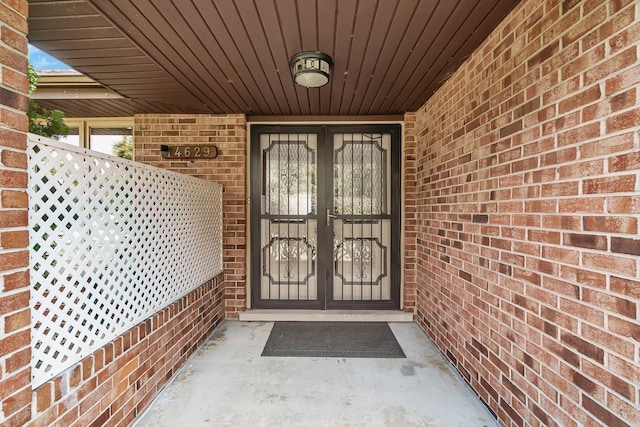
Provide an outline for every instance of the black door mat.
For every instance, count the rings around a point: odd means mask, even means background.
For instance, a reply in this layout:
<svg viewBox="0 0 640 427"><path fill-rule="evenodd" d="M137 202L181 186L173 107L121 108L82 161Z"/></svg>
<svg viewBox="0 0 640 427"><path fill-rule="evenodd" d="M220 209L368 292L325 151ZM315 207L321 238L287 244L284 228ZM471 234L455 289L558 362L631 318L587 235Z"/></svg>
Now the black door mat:
<svg viewBox="0 0 640 427"><path fill-rule="evenodd" d="M272 330L261 356L291 357L328 357L351 358L406 358L405 354L396 339L388 324L384 322L275 322Z"/></svg>

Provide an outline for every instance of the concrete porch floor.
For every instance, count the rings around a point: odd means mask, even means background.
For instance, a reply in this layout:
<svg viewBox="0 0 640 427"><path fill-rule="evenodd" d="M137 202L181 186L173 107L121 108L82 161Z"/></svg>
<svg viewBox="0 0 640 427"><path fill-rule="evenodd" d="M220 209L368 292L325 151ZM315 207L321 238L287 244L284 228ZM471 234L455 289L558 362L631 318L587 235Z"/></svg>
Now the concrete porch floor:
<svg viewBox="0 0 640 427"><path fill-rule="evenodd" d="M253 322L225 321L187 363L134 425L138 427L179 426L427 426L493 427L498 425L496 421L415 323L389 323L406 355L406 359L282 358L260 356L274 322Z"/></svg>

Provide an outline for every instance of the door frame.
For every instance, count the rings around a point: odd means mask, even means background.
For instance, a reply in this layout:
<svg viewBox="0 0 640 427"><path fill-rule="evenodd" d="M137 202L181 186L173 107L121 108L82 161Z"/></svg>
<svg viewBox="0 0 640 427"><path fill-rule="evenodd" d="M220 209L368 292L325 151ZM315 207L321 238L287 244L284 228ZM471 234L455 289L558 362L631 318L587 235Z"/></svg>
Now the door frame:
<svg viewBox="0 0 640 427"><path fill-rule="evenodd" d="M373 310L380 309L397 310L401 309L402 288L401 284L402 268L401 264L402 220L401 197L402 187L401 162L402 144L402 124L370 124L251 124L249 131L249 200L250 220L248 226L250 236L248 288L251 307L255 309L304 309L327 310L345 309L350 310ZM332 261L333 257L327 259L319 256L317 260L317 271L326 275L321 282L324 286L318 286L318 299L310 301L300 300L260 300L260 270L261 224L260 197L261 177L259 172L261 163L260 136L265 133L317 133L318 147L323 143L333 144L333 134L348 133L383 133L391 135L391 169L389 176L391 183L390 207L391 219L390 275L391 299L382 301L330 301L327 296L332 292L327 290L331 283L333 266L325 264ZM333 152L317 149L318 181L322 178L332 177L331 167L334 161L324 153ZM318 189L318 222L324 215L322 214L330 197L331 189L327 186L325 190ZM318 253L330 253L331 248L318 246ZM328 201L320 202L323 197Z"/></svg>

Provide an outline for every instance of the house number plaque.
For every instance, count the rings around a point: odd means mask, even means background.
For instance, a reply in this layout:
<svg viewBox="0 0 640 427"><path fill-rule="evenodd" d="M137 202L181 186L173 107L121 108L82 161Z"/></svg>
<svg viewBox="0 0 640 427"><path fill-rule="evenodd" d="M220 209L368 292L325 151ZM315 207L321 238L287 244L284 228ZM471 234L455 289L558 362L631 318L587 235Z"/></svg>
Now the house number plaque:
<svg viewBox="0 0 640 427"><path fill-rule="evenodd" d="M209 159L216 158L218 154L216 145L207 144L194 144L192 145L177 145L173 146L165 145L161 145L161 153L163 158L170 159L195 160L196 159Z"/></svg>

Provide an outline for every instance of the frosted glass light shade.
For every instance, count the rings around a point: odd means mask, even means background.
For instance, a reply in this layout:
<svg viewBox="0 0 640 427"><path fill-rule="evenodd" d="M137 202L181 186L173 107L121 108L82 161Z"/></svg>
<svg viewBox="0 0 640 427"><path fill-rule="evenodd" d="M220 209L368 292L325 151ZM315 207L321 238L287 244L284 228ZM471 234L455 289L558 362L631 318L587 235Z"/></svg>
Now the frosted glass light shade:
<svg viewBox="0 0 640 427"><path fill-rule="evenodd" d="M290 59L289 63L293 79L295 83L301 86L309 88L321 87L329 82L330 72L333 66L333 61L331 57L321 52L303 52L295 55Z"/></svg>

